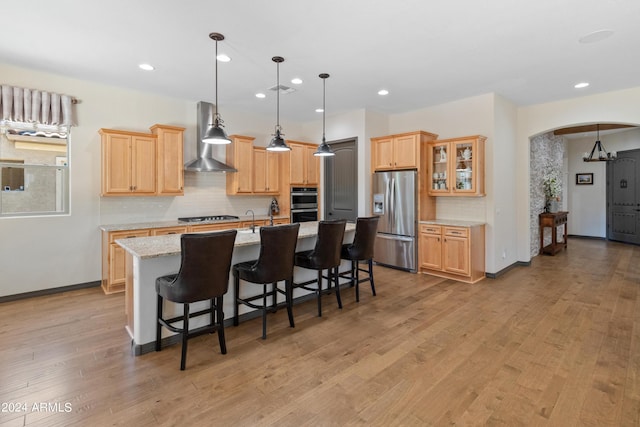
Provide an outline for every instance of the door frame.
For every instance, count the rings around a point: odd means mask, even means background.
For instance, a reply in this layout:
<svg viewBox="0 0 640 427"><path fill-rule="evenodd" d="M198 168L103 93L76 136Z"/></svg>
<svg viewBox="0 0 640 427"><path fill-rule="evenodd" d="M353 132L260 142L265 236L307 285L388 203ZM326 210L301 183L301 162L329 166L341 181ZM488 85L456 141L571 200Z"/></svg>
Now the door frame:
<svg viewBox="0 0 640 427"><path fill-rule="evenodd" d="M322 187L322 209L323 219L327 219L328 215L327 190L329 187L328 183L329 177L323 162L322 168L323 172ZM334 150L332 146L343 143L354 142L356 154L358 151L358 146L359 142L357 136L355 136L326 142ZM354 158L353 170L355 171L355 184L356 191L359 191L358 164L358 157L357 154ZM358 216L358 198L356 193L355 202L355 215Z"/></svg>

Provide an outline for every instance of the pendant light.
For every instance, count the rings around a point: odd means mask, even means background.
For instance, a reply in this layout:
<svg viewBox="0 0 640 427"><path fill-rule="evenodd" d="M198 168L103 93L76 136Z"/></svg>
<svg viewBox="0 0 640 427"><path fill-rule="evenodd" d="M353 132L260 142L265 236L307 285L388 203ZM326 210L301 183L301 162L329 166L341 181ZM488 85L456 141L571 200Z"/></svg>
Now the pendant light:
<svg viewBox="0 0 640 427"><path fill-rule="evenodd" d="M217 78L218 70L217 72L218 60L217 58L218 54L218 41L224 40L224 35L214 32L209 34L209 37L216 42L215 55L215 111L213 117L213 123L209 123L206 131L202 139L203 142L209 144L230 144L231 142L223 129L223 121L218 112L218 91Z"/></svg>
<svg viewBox="0 0 640 427"><path fill-rule="evenodd" d="M274 137L271 141L266 148L266 150L271 151L288 151L292 149L287 145L282 137L281 128L279 121L279 94L280 90L279 77L279 63L284 62L284 58L279 56L275 56L271 60L277 64L277 83L276 87L277 101L277 124L276 124Z"/></svg>
<svg viewBox="0 0 640 427"><path fill-rule="evenodd" d="M617 152L607 152L605 148L601 142L599 136L599 124L596 125L597 132L597 136L595 144L590 153L584 153L583 160L584 162L607 161L611 161L617 158Z"/></svg>
<svg viewBox="0 0 640 427"><path fill-rule="evenodd" d="M322 142L318 147L316 152L314 152L314 156L321 156L323 157L334 156L335 154L328 144L326 143L325 134L325 118L326 110L325 106L326 90L326 79L329 78L329 74L323 73L318 76L323 80L323 120L322 131L323 129L322 138Z"/></svg>

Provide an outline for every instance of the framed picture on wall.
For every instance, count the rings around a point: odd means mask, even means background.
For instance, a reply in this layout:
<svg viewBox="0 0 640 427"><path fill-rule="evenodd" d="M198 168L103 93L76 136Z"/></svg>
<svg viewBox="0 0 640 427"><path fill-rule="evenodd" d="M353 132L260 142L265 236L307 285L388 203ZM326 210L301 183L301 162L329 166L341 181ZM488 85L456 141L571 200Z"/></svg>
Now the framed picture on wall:
<svg viewBox="0 0 640 427"><path fill-rule="evenodd" d="M593 185L593 173L577 173L576 176L576 185Z"/></svg>

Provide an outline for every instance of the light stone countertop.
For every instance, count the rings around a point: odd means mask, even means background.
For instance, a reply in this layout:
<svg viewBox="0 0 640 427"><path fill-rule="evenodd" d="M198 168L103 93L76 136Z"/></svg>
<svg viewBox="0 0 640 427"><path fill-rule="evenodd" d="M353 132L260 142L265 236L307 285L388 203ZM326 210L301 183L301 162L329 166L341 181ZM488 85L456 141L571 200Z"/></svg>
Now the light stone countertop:
<svg viewBox="0 0 640 427"><path fill-rule="evenodd" d="M142 259L165 256L178 255L181 253L180 234L174 234L170 235L141 237L130 239L119 239L114 241L134 256ZM260 240L259 230L256 228L256 233L252 233L247 229L239 229L235 242L235 246L243 246L259 244ZM300 226L298 238L312 237L317 235L318 222L302 222ZM355 230L355 223L347 223L345 231L346 232Z"/></svg>
<svg viewBox="0 0 640 427"><path fill-rule="evenodd" d="M423 220L419 221L420 224L435 225L448 226L467 227L471 227L483 225L486 225L486 223L477 221L457 220L441 219L437 219L433 220Z"/></svg>
<svg viewBox="0 0 640 427"><path fill-rule="evenodd" d="M240 222L253 220L251 216L240 216L239 219L216 220L197 222L185 222L176 220L164 221L142 222L135 223L113 224L101 225L100 228L103 231L119 231L143 229L183 226L219 223ZM269 219L268 215L255 215L255 221L261 221ZM289 218L285 216L274 216L274 220L276 219ZM208 215L200 215L204 217Z"/></svg>

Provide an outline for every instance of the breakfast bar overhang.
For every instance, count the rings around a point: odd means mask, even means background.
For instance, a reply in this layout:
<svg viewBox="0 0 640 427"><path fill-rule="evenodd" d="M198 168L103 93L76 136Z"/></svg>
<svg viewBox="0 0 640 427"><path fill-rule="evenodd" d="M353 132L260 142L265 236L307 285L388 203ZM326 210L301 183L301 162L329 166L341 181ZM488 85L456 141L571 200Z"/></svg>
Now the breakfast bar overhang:
<svg viewBox="0 0 640 427"><path fill-rule="evenodd" d="M115 242L126 250L126 266L125 307L127 319L126 329L132 339L132 348L135 355L147 353L154 350L157 315L155 282L157 277L179 271L181 259L180 234L122 239ZM246 229L239 229L236 238L232 260L233 264L258 258L260 249L260 235L258 230L254 233ZM318 222L306 222L300 224L296 252L313 249L317 237ZM225 320L231 320L234 300L233 289L233 275L230 274L228 291L225 295L223 308ZM295 267L294 272L294 282L300 282L315 278L315 272ZM343 243L352 243L355 233L355 224L347 222ZM178 315L179 306L165 301L164 311L166 316L174 314ZM203 317L190 321L190 328L196 328L204 325L207 320ZM205 308L206 301L192 304L193 311ZM297 288L294 292L294 299L310 293ZM241 293L244 297L246 292L249 296L253 286L241 286ZM253 310L241 305L239 315ZM163 340L173 334L163 329ZM349 268L347 261L343 261L342 271Z"/></svg>

